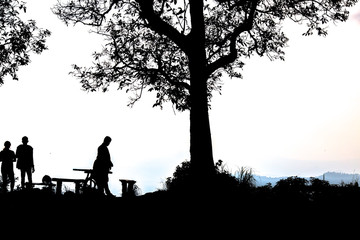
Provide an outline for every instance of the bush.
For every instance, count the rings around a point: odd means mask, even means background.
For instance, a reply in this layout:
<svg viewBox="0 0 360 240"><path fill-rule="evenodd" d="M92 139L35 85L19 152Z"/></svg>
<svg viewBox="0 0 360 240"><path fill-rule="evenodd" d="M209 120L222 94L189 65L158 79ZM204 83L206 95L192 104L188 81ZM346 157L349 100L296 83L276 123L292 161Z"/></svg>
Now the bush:
<svg viewBox="0 0 360 240"><path fill-rule="evenodd" d="M191 166L190 162L185 160L184 162L177 166L174 173L173 172L173 177L168 177L165 182L164 186L164 190L181 190L186 188L186 186L190 184L191 172Z"/></svg>
<svg viewBox="0 0 360 240"><path fill-rule="evenodd" d="M291 177L287 177L289 178L279 180L274 187L274 193L279 197L289 200L289 199L302 201L308 199L308 180L295 176Z"/></svg>
<svg viewBox="0 0 360 240"><path fill-rule="evenodd" d="M224 165L222 159L215 163L215 174L213 179L206 179L200 186L198 182L194 183L194 176L191 175L191 165L190 161L185 161L176 167L175 171L172 177L167 178L164 184L164 190L173 191L195 191L200 192L204 190L208 190L215 193L235 192L241 190L248 190L255 187L255 179L252 172L251 168L242 167L238 170L233 175L229 169Z"/></svg>

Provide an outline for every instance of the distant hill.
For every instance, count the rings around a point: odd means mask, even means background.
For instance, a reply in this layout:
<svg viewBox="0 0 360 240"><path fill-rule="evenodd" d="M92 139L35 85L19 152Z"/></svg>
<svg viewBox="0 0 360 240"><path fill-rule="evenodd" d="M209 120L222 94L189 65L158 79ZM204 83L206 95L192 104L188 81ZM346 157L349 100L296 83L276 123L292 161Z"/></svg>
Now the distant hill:
<svg viewBox="0 0 360 240"><path fill-rule="evenodd" d="M268 184L269 182L272 186L276 186L275 185L279 180L287 178L288 177L272 177L260 176L256 175L254 176L256 181L256 186L263 186Z"/></svg>
<svg viewBox="0 0 360 240"><path fill-rule="evenodd" d="M317 177L317 178L321 179L325 178L324 179L330 182L330 184L341 184L342 182L346 184L348 183L355 182L359 182L360 178L360 174L355 174L357 173L351 174L345 173L331 172L327 172L321 176Z"/></svg>
<svg viewBox="0 0 360 240"><path fill-rule="evenodd" d="M322 175L314 177L322 180L324 180L323 179L327 181L331 184L339 184L343 183L347 184L353 182L359 182L360 180L360 174L356 174L356 173L352 174L335 172L327 172ZM256 185L259 186L263 186L269 183L273 186L275 186L275 185L279 180L287 178L288 177L271 177L261 176L255 175ZM305 177L305 179L310 179L310 177Z"/></svg>

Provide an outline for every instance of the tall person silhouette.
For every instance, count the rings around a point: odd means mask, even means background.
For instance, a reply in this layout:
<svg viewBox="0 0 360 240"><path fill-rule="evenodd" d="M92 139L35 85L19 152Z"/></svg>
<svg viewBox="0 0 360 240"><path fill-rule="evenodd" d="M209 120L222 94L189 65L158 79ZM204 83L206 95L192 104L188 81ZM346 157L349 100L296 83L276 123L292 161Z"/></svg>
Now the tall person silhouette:
<svg viewBox="0 0 360 240"><path fill-rule="evenodd" d="M17 147L16 153L17 163L16 167L21 171L21 187L25 189L25 175L27 175L30 189L32 186L32 174L35 170L34 165L33 152L33 148L27 143L29 142L28 137L24 136L22 139L22 144Z"/></svg>
<svg viewBox="0 0 360 240"><path fill-rule="evenodd" d="M8 140L4 144L4 148L0 153L0 160L2 163L1 167L1 171L3 182L3 189L5 193L7 191L8 179L10 180L10 187L11 191L13 191L15 182L13 167L13 162L17 161L15 155L14 151L10 150L11 144Z"/></svg>
<svg viewBox="0 0 360 240"><path fill-rule="evenodd" d="M105 191L107 196L113 196L110 191L109 189L108 182L109 180L108 175L110 170L113 166L113 164L111 161L110 154L108 148L109 144L110 144L112 139L108 136L107 135L104 139L103 143L98 147L98 150L97 157L93 165L93 176L97 184L99 190L101 194L104 194L104 189Z"/></svg>

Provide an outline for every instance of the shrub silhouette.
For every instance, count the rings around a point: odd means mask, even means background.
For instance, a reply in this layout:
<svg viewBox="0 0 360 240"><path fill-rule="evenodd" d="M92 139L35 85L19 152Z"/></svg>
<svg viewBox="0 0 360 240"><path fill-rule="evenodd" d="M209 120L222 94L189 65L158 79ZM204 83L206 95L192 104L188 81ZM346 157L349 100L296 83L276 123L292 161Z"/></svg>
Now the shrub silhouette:
<svg viewBox="0 0 360 240"><path fill-rule="evenodd" d="M308 199L308 180L296 176L292 176L285 179L282 179L277 182L273 190L277 197L279 197L285 200L293 200L302 201Z"/></svg>
<svg viewBox="0 0 360 240"><path fill-rule="evenodd" d="M314 177L310 178L309 195L311 201L322 201L327 199L331 193L331 187L329 182L325 180L317 179L319 178L312 178Z"/></svg>
<svg viewBox="0 0 360 240"><path fill-rule="evenodd" d="M183 190L188 186L191 184L191 176L190 168L191 170L191 165L189 161L185 161L176 167L174 174L173 172L173 177L168 177L165 182L165 189L163 190L170 190L168 191L177 190Z"/></svg>
<svg viewBox="0 0 360 240"><path fill-rule="evenodd" d="M201 192L204 190L208 190L215 194L236 193L242 191L248 191L255 188L255 179L252 172L251 168L242 167L233 174L227 167L228 166L224 165L222 159L215 163L215 174L212 180L207 179L206 178L207 182L203 182L203 185L193 184L194 177L192 174L191 161L185 161L176 167L175 171L172 177L168 177L165 182L164 186L164 190L178 192Z"/></svg>

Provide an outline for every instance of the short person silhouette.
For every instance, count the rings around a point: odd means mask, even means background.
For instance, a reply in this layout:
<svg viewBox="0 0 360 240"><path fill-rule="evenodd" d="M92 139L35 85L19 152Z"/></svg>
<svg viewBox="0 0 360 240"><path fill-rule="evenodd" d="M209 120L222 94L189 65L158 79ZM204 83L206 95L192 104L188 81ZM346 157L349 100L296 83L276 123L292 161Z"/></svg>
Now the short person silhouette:
<svg viewBox="0 0 360 240"><path fill-rule="evenodd" d="M8 179L10 180L10 187L11 191L13 191L15 182L13 167L13 162L17 161L15 155L14 151L10 150L11 144L8 140L4 144L4 148L0 153L0 160L2 163L1 167L1 171L3 182L3 189L6 193L7 189Z"/></svg>
<svg viewBox="0 0 360 240"><path fill-rule="evenodd" d="M22 139L22 144L17 147L16 154L17 162L16 166L21 172L21 187L24 188L25 186L25 174L26 174L28 178L29 186L32 187L32 174L35 170L34 166L33 153L33 148L27 143L29 142L28 137L24 136Z"/></svg>
<svg viewBox="0 0 360 240"><path fill-rule="evenodd" d="M108 148L107 148L111 142L111 138L107 136L106 136L103 142L98 148L98 152L97 157L93 165L93 176L102 195L103 193L104 195L104 189L105 191L107 196L113 196L110 191L109 189L108 182L109 180L108 175L110 170L113 166L113 164L111 161L110 154Z"/></svg>

